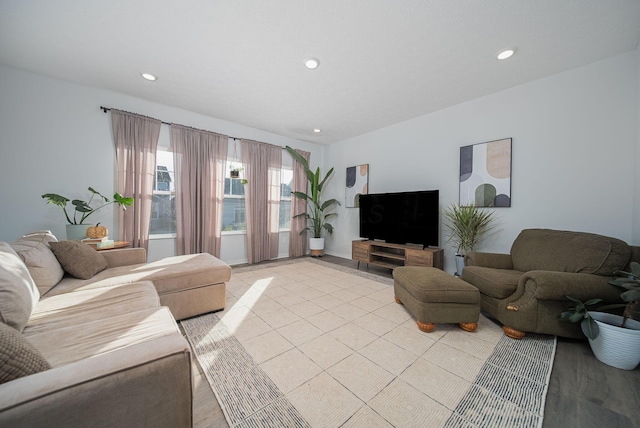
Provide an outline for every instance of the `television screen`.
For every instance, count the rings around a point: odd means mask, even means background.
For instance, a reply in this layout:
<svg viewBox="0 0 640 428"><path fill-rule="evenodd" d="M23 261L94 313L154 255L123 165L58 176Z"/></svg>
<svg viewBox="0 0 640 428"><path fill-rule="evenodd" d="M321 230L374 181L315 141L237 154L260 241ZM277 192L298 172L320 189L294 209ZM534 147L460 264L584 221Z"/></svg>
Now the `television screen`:
<svg viewBox="0 0 640 428"><path fill-rule="evenodd" d="M439 191L435 190L361 195L359 200L360 212L360 237L374 240L382 240L388 243L403 244L419 244L423 246L439 246Z"/></svg>

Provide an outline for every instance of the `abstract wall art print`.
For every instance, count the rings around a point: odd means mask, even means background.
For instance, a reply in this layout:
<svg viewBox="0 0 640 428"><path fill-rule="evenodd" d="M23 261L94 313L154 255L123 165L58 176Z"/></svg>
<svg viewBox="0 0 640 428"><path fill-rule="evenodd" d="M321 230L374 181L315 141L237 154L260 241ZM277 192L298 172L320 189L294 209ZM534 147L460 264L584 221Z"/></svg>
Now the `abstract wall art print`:
<svg viewBox="0 0 640 428"><path fill-rule="evenodd" d="M346 170L346 195L345 206L348 208L354 208L359 207L359 195L368 194L368 164L364 164L359 166L347 167Z"/></svg>
<svg viewBox="0 0 640 428"><path fill-rule="evenodd" d="M466 146L460 148L460 174L459 201L460 205L475 205L479 207L511 207L511 157L512 139L508 138L489 142Z"/></svg>

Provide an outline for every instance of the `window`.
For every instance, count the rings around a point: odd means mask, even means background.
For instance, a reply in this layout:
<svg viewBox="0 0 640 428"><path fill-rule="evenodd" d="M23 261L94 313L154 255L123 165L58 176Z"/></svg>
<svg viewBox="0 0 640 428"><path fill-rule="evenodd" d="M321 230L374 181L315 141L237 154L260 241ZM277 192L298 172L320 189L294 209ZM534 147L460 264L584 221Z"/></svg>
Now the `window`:
<svg viewBox="0 0 640 428"><path fill-rule="evenodd" d="M158 149L156 153L156 173L154 179L154 186L152 200L152 207L150 227L150 235L172 235L176 233L175 181L173 167L173 152Z"/></svg>
<svg viewBox="0 0 640 428"><path fill-rule="evenodd" d="M291 224L291 208L292 190L293 170L284 166L283 167L281 173L281 183L280 204L279 225L280 231L285 231L290 230Z"/></svg>
<svg viewBox="0 0 640 428"><path fill-rule="evenodd" d="M228 172L225 176L225 182L222 227L222 232L242 231L246 231L245 187L241 182L241 178L228 178ZM234 165L231 161L227 161L226 166L226 171L229 172L232 166L238 167L237 161Z"/></svg>
<svg viewBox="0 0 640 428"><path fill-rule="evenodd" d="M150 233L155 239L164 235L175 236L176 230L175 182L173 167L173 152L159 148L156 153L156 173L154 179ZM243 177L242 171L239 178L229 178L229 172L232 166L237 167L241 164L237 161L233 162L228 160L226 165L222 227L223 233L245 233L246 227L245 187L241 181ZM289 231L291 224L291 207L293 171L291 166L284 164L281 171L279 227L280 231Z"/></svg>

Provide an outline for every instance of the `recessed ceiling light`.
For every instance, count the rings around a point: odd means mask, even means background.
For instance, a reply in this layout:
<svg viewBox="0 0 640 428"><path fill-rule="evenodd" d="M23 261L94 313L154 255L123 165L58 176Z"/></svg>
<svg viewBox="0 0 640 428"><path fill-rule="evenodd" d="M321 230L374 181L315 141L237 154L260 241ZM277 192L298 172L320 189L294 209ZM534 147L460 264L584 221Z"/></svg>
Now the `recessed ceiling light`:
<svg viewBox="0 0 640 428"><path fill-rule="evenodd" d="M514 55L515 51L515 48L511 48L500 51L497 55L496 54L497 59L502 60L507 59Z"/></svg>
<svg viewBox="0 0 640 428"><path fill-rule="evenodd" d="M315 133L319 133L322 131L318 128L314 128L313 131Z"/></svg>
<svg viewBox="0 0 640 428"><path fill-rule="evenodd" d="M320 63L320 61L316 58L315 58L311 57L313 58L308 58L304 60L304 64L306 68L310 69L314 69L318 67Z"/></svg>
<svg viewBox="0 0 640 428"><path fill-rule="evenodd" d="M145 79L149 81L155 81L158 79L157 76L154 75L149 73L141 73L141 76Z"/></svg>

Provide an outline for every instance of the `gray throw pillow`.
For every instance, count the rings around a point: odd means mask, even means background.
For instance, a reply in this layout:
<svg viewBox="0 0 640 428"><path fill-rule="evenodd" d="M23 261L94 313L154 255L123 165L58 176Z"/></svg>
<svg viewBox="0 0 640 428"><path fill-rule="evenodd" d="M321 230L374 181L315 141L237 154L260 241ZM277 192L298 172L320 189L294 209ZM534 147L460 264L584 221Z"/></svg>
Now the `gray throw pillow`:
<svg viewBox="0 0 640 428"><path fill-rule="evenodd" d="M67 241L53 242L49 243L53 252L64 271L77 278L82 279L89 279L99 272L108 267L106 260L102 255L94 249L80 241L68 240Z"/></svg>
<svg viewBox="0 0 640 428"><path fill-rule="evenodd" d="M0 323L0 384L11 381L18 378L40 372L51 368L50 365L36 348L30 343L15 329L5 324Z"/></svg>

